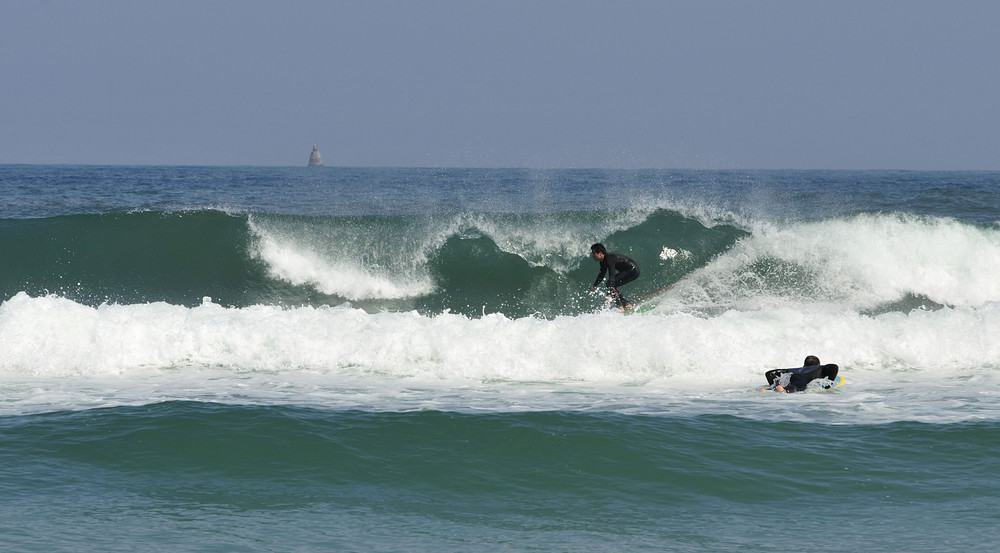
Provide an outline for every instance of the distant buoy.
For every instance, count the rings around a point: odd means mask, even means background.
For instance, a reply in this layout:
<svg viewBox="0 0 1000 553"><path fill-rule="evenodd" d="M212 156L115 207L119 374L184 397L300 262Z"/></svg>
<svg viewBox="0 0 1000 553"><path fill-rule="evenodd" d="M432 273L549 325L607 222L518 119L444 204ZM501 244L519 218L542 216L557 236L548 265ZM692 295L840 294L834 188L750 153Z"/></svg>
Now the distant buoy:
<svg viewBox="0 0 1000 553"><path fill-rule="evenodd" d="M309 159L308 166L313 167L319 167L323 166L323 162L320 153L316 144L315 143L312 152Z"/></svg>

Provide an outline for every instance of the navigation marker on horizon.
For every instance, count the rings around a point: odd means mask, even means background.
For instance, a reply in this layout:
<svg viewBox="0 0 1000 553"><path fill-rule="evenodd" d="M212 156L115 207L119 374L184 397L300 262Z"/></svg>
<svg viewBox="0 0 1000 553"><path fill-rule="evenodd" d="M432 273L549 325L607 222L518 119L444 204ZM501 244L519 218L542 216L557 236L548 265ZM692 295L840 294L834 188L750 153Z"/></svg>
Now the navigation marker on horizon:
<svg viewBox="0 0 1000 553"><path fill-rule="evenodd" d="M313 167L319 167L323 166L323 162L320 153L316 144L315 143L309 159L308 166Z"/></svg>

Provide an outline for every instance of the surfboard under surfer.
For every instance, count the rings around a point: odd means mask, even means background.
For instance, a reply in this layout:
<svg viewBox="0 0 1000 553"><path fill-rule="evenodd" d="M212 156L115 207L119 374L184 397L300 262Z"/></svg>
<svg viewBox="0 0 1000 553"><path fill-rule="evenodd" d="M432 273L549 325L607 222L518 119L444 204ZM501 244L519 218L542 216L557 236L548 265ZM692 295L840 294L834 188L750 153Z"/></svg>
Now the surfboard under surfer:
<svg viewBox="0 0 1000 553"><path fill-rule="evenodd" d="M607 273L607 287L609 295L613 298L619 310L624 312L631 307L618 290L618 287L637 279L640 273L638 266L632 259L622 254L608 252L602 243L596 243L591 246L591 257L600 264L600 271L594 283L589 289L593 292Z"/></svg>
<svg viewBox="0 0 1000 553"><path fill-rule="evenodd" d="M839 368L836 364L822 365L817 356L810 355L805 358L802 368L773 369L764 373L770 387L760 389L760 393L770 390L778 392L790 393L805 390L809 383L820 378L827 379L832 383L838 374Z"/></svg>

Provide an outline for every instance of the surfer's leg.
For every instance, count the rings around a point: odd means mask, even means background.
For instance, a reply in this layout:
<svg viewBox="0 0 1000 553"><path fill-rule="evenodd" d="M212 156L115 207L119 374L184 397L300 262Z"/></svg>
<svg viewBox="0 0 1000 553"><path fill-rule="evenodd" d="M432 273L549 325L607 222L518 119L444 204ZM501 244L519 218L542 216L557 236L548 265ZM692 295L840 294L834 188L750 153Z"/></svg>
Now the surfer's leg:
<svg viewBox="0 0 1000 553"><path fill-rule="evenodd" d="M626 303L620 292L615 287L608 285L608 292L609 294L615 302L619 309L623 309L626 307Z"/></svg>
<svg viewBox="0 0 1000 553"><path fill-rule="evenodd" d="M639 269L636 267L626 272L619 273L612 278L609 278L607 283L609 291L620 309L624 311L632 306L626 302L617 288L638 278L639 274Z"/></svg>

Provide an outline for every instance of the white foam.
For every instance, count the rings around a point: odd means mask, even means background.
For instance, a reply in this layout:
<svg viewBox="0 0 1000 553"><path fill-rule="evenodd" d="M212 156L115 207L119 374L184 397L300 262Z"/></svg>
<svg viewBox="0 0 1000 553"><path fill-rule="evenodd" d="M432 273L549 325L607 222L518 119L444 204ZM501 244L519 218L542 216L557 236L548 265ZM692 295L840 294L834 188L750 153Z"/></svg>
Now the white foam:
<svg viewBox="0 0 1000 553"><path fill-rule="evenodd" d="M140 403L170 399L310 404L341 408L398 409L441 408L459 410L607 409L626 412L727 413L758 418L805 417L849 423L895 420L958 420L1000 417L997 389L1000 360L1000 303L867 317L851 312L804 313L794 308L729 311L710 318L676 312L626 317L610 312L549 320L491 315L476 319L446 313L428 318L413 312L370 314L350 307L282 309L271 305L229 309L207 302L193 308L163 304L84 306L59 297L33 298L21 293L0 305L0 369L1 413ZM835 393L756 394L766 369L799 365L807 353L840 365L849 384Z"/></svg>
<svg viewBox="0 0 1000 553"><path fill-rule="evenodd" d="M953 306L978 306L1000 300L1000 280L994 276L1000 272L1000 232L946 219L899 215L860 215L853 218L774 225L762 223L746 238L704 268L692 274L674 294L674 299L685 303L689 309L728 307L747 310L757 307L824 303L835 309L863 310L899 300L907 294L924 297L939 304ZM755 265L782 264L770 274Z"/></svg>
<svg viewBox="0 0 1000 553"><path fill-rule="evenodd" d="M691 252L682 249L680 250L674 249L668 246L663 246L663 247L658 257L662 260L672 260L678 258L685 259L691 257Z"/></svg>
<svg viewBox="0 0 1000 553"><path fill-rule="evenodd" d="M297 285L308 285L325 294L335 295L352 300L375 299L395 299L420 296L434 291L434 284L425 266L426 259L421 254L424 246L411 246L408 252L405 246L395 251L373 253L370 242L323 233L324 229L305 225L265 223L250 217L249 227L256 237L253 255L267 264L271 277ZM408 242L401 238L379 242L379 249ZM397 265L404 260L410 260L408 265Z"/></svg>

